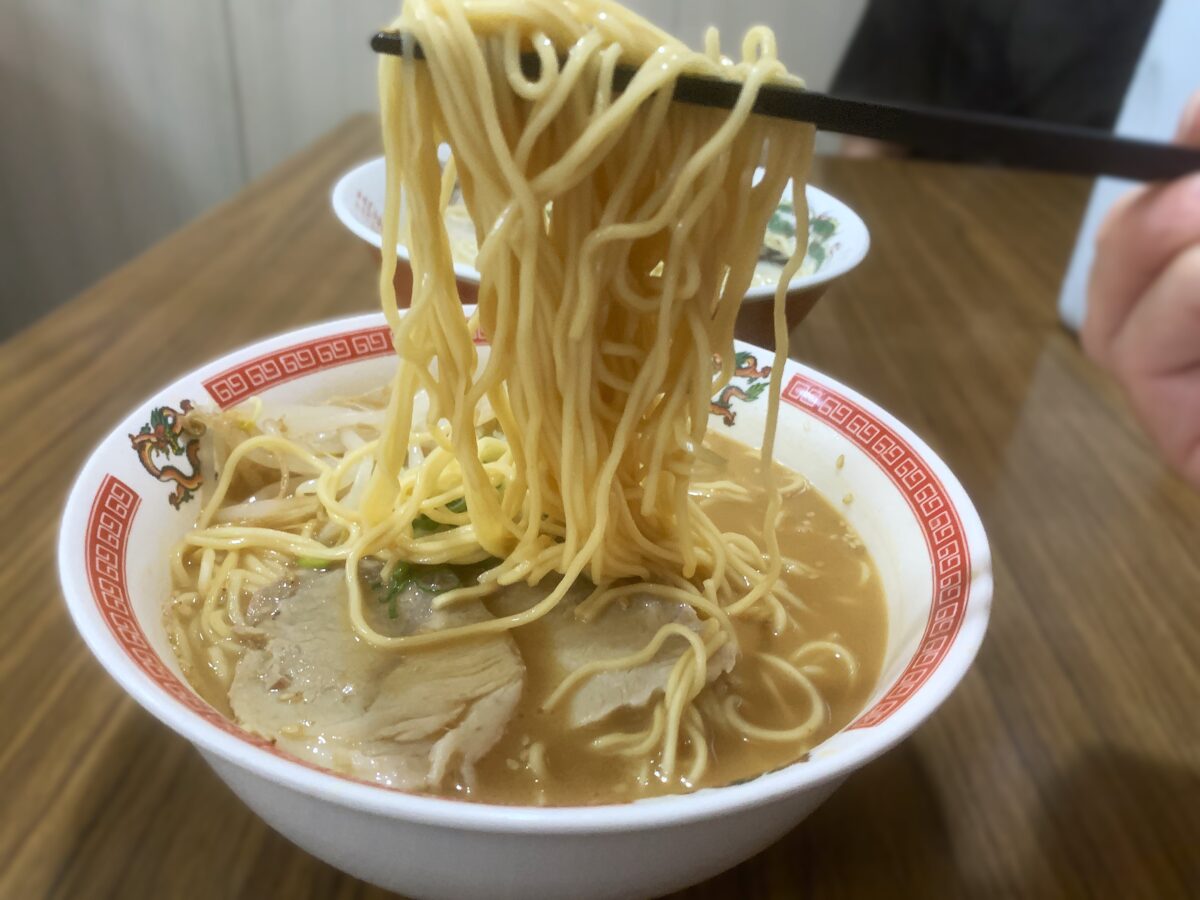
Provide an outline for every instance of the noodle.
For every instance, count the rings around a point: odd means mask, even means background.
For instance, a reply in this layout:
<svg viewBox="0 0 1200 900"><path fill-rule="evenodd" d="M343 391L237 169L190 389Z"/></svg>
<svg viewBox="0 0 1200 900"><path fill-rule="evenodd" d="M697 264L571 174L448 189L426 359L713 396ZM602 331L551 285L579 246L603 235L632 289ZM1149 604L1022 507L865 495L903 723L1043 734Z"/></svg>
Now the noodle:
<svg viewBox="0 0 1200 900"><path fill-rule="evenodd" d="M430 393L430 422L448 418L466 502L481 548L503 560L489 575L499 582L550 552L552 570L565 576L546 598L525 613L425 635L389 639L371 632L362 615L358 581L348 566L352 619L360 634L378 646L413 647L521 626L549 612L584 572L598 586L630 577L654 583L666 572L694 578L701 552L725 570L725 549L688 493L693 447L702 442L713 385L708 361L714 350L731 359L732 327L763 229L789 174L803 185L808 153L796 154L790 171L784 148L808 147L803 127L754 121L748 115L759 85L782 74L769 31L747 34L739 74L746 86L732 115L671 107L669 84L682 70L722 71L713 37L710 56L698 56L611 3L575 4L573 19L558 18L556 34L516 30L514 4L480 4L469 12L482 20L503 11L509 23L501 36L488 36L457 6L409 2L396 26L420 40L426 63L384 58L379 69L389 176L383 246L396 242L400 191L409 203L412 312L398 316L389 254L381 273L381 294L402 362L388 416L392 458L382 457L367 505L374 516L394 515L399 497L396 436L412 429L407 413L419 384ZM436 138L446 139L479 235L481 280L476 323L460 317L447 230L436 225L447 202L446 175L436 179ZM519 474L504 496L524 499L503 509L480 462L473 407L486 396L497 413ZM786 337L782 288L800 263L793 259L776 295L776 347L763 459L770 461ZM768 525L765 567L752 588L728 607L730 614L747 613L770 593L782 569L773 529ZM644 66L619 98L606 89L617 53L648 57L652 40L657 67ZM669 774L686 697L680 687L666 698L670 714L664 753ZM526 80L516 59L523 40L530 40L543 62L539 81ZM471 324L489 334L492 354L477 377ZM551 21L563 3L526 3L530 22ZM562 541L546 546L543 515L562 523ZM654 152L669 160L672 177L655 186ZM736 216L714 216L714 206L731 196L743 205ZM779 513L778 491L768 488L767 523ZM746 190L760 159L767 171L758 188ZM569 48L560 71L553 48ZM641 544L669 549L650 556ZM660 265L659 286L646 276ZM774 600L776 625L784 613Z"/></svg>
<svg viewBox="0 0 1200 900"><path fill-rule="evenodd" d="M744 720L735 697L697 707L714 653L739 644L733 620L764 620L781 633L806 606L781 582L785 562L777 538L782 491L804 490L803 478L778 485L772 463L788 337L783 300L807 248L797 248L781 272L773 309L775 346L759 468L765 493L761 543L720 529L705 509L711 502L749 497L746 487L723 476L705 481L697 473L712 397L733 375L733 324L755 268L764 231L788 179L794 180L797 222L807 222L803 191L814 137L811 126L751 116L757 92L767 82L789 80L769 29L750 29L737 63L721 56L715 30L699 54L608 0L408 0L394 27L419 41L425 60L382 56L379 72L387 177L382 246L408 245L413 277L411 309L402 317L394 290L395 255L383 253L379 293L399 359L379 427L365 413L309 444L262 418L261 405L244 410L241 425L213 437L220 478L172 565L177 587L203 604L192 626L235 656L246 594L285 575L290 560L344 565L350 622L361 640L380 650L412 651L521 628L551 613L581 578L596 586L577 613L585 622L634 593L694 609L704 629L665 624L634 654L593 662L569 675L543 704L548 710L597 673L644 664L664 648L683 646L644 730L598 735L594 748L629 756L656 753L660 777L693 786L709 765L706 731L714 722L767 742L798 739L820 725L825 705L799 658L830 654L854 678L854 657L830 641L809 644L792 662L764 653L760 661L811 700L806 721L778 732ZM362 565L371 556L384 560L385 576L397 564L486 564L477 585L454 588L437 599L437 610L484 597L511 583L548 581L544 598L517 613L393 636L374 629L365 615ZM477 238L478 306L469 321L462 313L445 219L457 181ZM673 81L684 72L736 79L744 85L732 112L671 103ZM231 511L230 487L249 469L271 471L258 494ZM612 74L617 63L638 65L623 93L612 92ZM209 664L227 684L232 661L221 651ZM542 60L537 79L522 72L522 52ZM529 765L545 778L545 749L538 746ZM491 349L481 362L473 337L484 333ZM443 168L437 154L442 143L451 149ZM191 417L217 431L214 418Z"/></svg>

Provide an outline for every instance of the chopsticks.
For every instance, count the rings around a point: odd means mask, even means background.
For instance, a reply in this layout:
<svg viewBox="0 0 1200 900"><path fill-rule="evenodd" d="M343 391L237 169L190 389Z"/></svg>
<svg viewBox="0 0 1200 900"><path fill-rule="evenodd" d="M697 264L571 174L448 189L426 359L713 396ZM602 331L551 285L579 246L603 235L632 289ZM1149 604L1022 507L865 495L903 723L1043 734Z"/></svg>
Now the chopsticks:
<svg viewBox="0 0 1200 900"><path fill-rule="evenodd" d="M1148 141L1118 137L1100 130L965 111L893 105L839 97L772 83L761 88L753 111L758 114L814 124L819 130L869 138L908 147L935 148L942 154L969 157L1001 165L1091 176L1107 175L1138 181L1168 180L1200 171L1200 150ZM676 81L673 99L695 105L731 110L740 94L741 83L706 76L682 75ZM405 36L396 32L378 32L371 40L371 48L379 53L405 56ZM620 65L614 73L614 90L623 91L636 73L636 67ZM537 77L541 65L536 53L522 54L522 68L529 77ZM425 58L419 43L409 38L410 55L417 60Z"/></svg>

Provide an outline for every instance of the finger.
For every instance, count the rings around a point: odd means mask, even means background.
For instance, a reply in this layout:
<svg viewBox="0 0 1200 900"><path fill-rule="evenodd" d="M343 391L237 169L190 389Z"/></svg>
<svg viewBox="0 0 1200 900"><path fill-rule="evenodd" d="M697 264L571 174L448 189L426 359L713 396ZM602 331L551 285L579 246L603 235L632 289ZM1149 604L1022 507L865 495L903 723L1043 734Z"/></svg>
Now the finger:
<svg viewBox="0 0 1200 900"><path fill-rule="evenodd" d="M1143 294L1141 302L1131 311L1113 345L1113 363L1118 373L1130 379L1195 369L1200 370L1200 243L1184 251L1168 264L1161 274Z"/></svg>
<svg viewBox="0 0 1200 900"><path fill-rule="evenodd" d="M1191 245L1200 243L1200 172L1164 186L1134 194L1114 207L1097 237L1096 254L1089 282L1088 310L1082 336L1087 352L1103 364L1111 364L1112 342L1134 304L1169 262Z"/></svg>
<svg viewBox="0 0 1200 900"><path fill-rule="evenodd" d="M1175 138L1175 142L1187 146L1200 146L1200 89L1193 93L1185 107Z"/></svg>
<svg viewBox="0 0 1200 900"><path fill-rule="evenodd" d="M1096 255L1089 281L1087 314L1081 336L1085 350L1102 364L1110 364L1112 340L1132 305L1162 267L1182 249L1200 238L1200 222L1194 221L1199 214L1188 212L1187 208L1200 201L1175 194L1183 182L1170 185L1139 189L1120 199L1109 212L1097 235ZM1200 146L1200 93L1198 89L1185 106L1176 135L1177 144ZM1200 192L1198 184L1192 193ZM1198 179L1199 175L1182 181Z"/></svg>
<svg viewBox="0 0 1200 900"><path fill-rule="evenodd" d="M1169 462L1194 484L1200 487L1200 248L1199 244L1179 255L1145 293L1143 301L1132 312L1114 344L1115 365L1136 413Z"/></svg>

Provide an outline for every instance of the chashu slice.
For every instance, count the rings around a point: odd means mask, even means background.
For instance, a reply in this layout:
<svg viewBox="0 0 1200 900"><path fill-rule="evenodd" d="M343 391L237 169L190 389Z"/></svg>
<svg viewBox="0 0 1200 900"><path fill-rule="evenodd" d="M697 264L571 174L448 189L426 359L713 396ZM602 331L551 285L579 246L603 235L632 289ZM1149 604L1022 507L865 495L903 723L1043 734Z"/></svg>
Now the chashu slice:
<svg viewBox="0 0 1200 900"><path fill-rule="evenodd" d="M408 790L433 789L456 777L471 783L475 765L501 737L519 701L525 668L510 636L502 635L459 642L449 646L400 654L371 646L356 635L349 622L344 574L338 571L301 577L261 592L247 607L251 625L244 637L256 647L247 651L238 664L228 698L237 721L299 757L371 781ZM430 595L411 585L399 599L400 619L389 622L392 633L410 633L449 627L489 617L479 603L445 612L432 611Z"/></svg>
<svg viewBox="0 0 1200 900"><path fill-rule="evenodd" d="M534 644L548 651L559 680L587 663L632 655L645 647L664 624L677 623L701 634L702 622L690 605L660 599L648 594L635 594L624 603L614 602L590 623L575 616L576 606L589 594L590 585L576 583L553 611L522 630L523 647ZM600 721L622 708L642 708L665 690L672 669L682 654L689 651L689 644L680 636L671 636L651 660L634 668L599 672L584 681L568 698L565 708L570 726L581 727ZM507 587L500 596L488 602L496 615L508 615L530 607L545 596L550 587L520 584ZM707 675L709 683L732 668L736 660L736 649L727 642L710 658Z"/></svg>

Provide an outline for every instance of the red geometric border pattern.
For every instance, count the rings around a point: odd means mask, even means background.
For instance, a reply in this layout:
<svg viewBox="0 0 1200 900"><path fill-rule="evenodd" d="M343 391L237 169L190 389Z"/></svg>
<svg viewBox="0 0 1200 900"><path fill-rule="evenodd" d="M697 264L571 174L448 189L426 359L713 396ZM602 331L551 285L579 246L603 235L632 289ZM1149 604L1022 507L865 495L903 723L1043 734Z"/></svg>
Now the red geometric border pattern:
<svg viewBox="0 0 1200 900"><path fill-rule="evenodd" d="M884 470L909 503L925 538L935 575L930 615L918 648L902 674L875 706L855 720L847 729L871 727L885 720L927 681L947 653L963 623L970 579L970 557L963 527L943 485L924 462L900 436L858 404L804 376L795 375L781 394L785 402L823 421L854 442Z"/></svg>
<svg viewBox="0 0 1200 900"><path fill-rule="evenodd" d="M321 370L359 360L388 355L394 352L390 328L385 325L329 336L279 349L239 364L204 381L203 386L222 409L227 409L262 391L284 382ZM487 338L479 330L472 336L475 344L487 344Z"/></svg>
<svg viewBox="0 0 1200 900"><path fill-rule="evenodd" d="M273 750L273 745L239 728L198 697L169 670L150 646L134 614L128 592L125 561L130 531L141 499L133 489L112 475L106 475L98 491L89 515L85 537L85 562L89 582L98 610L117 642L141 670L172 697L213 725L259 746Z"/></svg>
<svg viewBox="0 0 1200 900"><path fill-rule="evenodd" d="M279 349L239 364L204 381L204 387L222 409L231 407L253 395L273 386L313 372L359 360L386 355L393 352L390 329L385 325L329 336Z"/></svg>
<svg viewBox="0 0 1200 900"><path fill-rule="evenodd" d="M357 190L355 195L354 204L355 211L358 215L359 219L377 232L382 232L382 214L371 198L366 195L362 190Z"/></svg>

